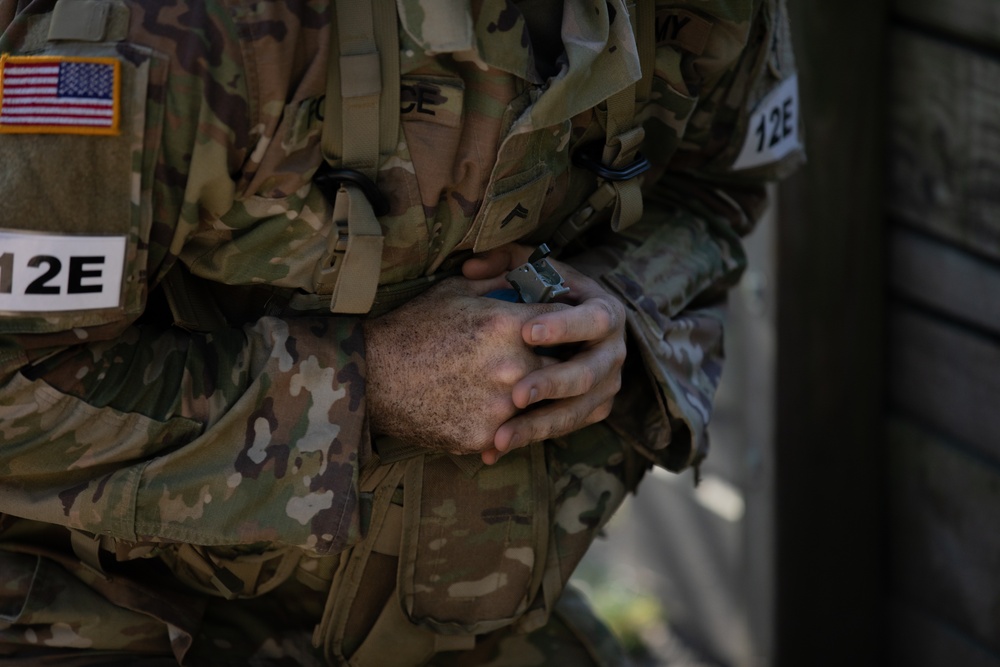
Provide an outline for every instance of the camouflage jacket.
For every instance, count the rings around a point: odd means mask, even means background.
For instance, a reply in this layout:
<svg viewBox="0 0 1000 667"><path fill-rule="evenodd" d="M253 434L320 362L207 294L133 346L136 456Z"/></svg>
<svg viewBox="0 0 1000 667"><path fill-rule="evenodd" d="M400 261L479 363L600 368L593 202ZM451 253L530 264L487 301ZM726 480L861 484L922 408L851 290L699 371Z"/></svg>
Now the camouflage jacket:
<svg viewBox="0 0 1000 667"><path fill-rule="evenodd" d="M67 21L54 0L0 0L0 37L5 91L33 64L82 69L59 76L90 78L116 109L108 132L97 121L35 131L12 120L13 92L5 92L0 126L0 401L0 512L107 535L122 541L163 540L208 545L278 543L321 554L336 552L359 538L357 471L369 448L364 397L365 358L359 317L288 311L289 297L316 292L315 267L328 249L331 206L310 180L321 163L320 138L324 115L338 113L324 104L331 10L327 3L96 1L92 21ZM763 183L790 170L801 159L794 74L781 3L769 0L656 0L655 65L636 107L645 127L645 211L639 222L618 233L596 228L564 255L602 281L628 308L630 356L625 387L609 423L651 460L679 470L704 453L711 402L721 371L723 323L719 303L745 264L739 241L763 206ZM390 286L446 271L471 252L514 240L543 240L594 191L596 177L571 159L581 147L604 140L599 103L641 78L639 53L623 0L596 4L567 0L560 11L534 11L531 24L509 0L400 2L400 128L396 150L380 164L377 181L391 208L379 221L385 237L380 284ZM182 267L228 318L202 334L173 326L158 288ZM524 195L525 213L505 222L510 191ZM461 31L441 30L441 15ZM174 302L186 293L175 289L164 300Z"/></svg>

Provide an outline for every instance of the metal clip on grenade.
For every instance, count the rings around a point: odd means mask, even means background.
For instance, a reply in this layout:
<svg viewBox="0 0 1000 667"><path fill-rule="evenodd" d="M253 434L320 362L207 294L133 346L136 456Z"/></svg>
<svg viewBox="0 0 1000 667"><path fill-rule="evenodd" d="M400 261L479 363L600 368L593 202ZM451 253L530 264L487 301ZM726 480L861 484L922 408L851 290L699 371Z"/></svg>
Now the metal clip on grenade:
<svg viewBox="0 0 1000 667"><path fill-rule="evenodd" d="M547 259L551 251L545 243L539 245L526 262L508 273L506 278L513 288L490 291L486 296L515 303L544 303L569 292L560 275Z"/></svg>

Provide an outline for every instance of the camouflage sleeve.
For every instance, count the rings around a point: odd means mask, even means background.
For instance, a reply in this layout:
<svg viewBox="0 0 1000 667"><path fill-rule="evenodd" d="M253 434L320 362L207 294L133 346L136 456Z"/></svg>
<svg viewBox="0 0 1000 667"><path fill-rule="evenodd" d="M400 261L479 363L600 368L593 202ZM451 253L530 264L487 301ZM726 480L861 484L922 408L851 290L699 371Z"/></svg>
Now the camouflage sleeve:
<svg viewBox="0 0 1000 667"><path fill-rule="evenodd" d="M243 259L231 271L286 273L255 234L299 224L280 204L289 180L250 185L260 158L294 90L254 91L245 49L271 50L296 63L264 58L253 71L271 67L290 74L273 85L294 88L310 63L276 42L288 38L315 50L318 31L294 31L295 21L268 22L247 11L238 24L223 3L108 3L106 29L110 42L48 41L53 2L0 0L0 51L16 64L21 55L84 58L98 68L115 61L122 81L120 130L112 135L0 133L0 151L8 168L0 169L0 218L18 239L42 229L63 249L84 234L120 234L127 245L121 308L41 311L26 302L23 316L0 315L0 512L99 533L124 540L169 540L208 545L278 543L322 553L336 552L359 538L356 484L360 454L367 441L364 413L364 353L356 318L266 318L201 335L154 321L147 305L147 285L155 285L178 262L206 256L212 247L240 246ZM241 197L247 191L267 193L267 201ZM222 217L231 210L245 229ZM220 265L206 260L205 278ZM283 10L279 3L264 3L262 10ZM260 105L262 98L281 100L282 104ZM254 40L241 40L241 30L251 31ZM86 8L92 3L62 3Z"/></svg>
<svg viewBox="0 0 1000 667"><path fill-rule="evenodd" d="M576 260L622 298L628 308L629 354L624 385L609 423L658 464L677 471L700 461L708 451L706 431L722 369L725 291L737 283L746 261L739 237L749 232L766 205L765 183L789 173L803 160L794 65L782 0L756 0L752 2L699 2L697 12L679 8L678 3L656 4L657 51L652 93L644 112L646 135L643 151L653 164L644 192L644 218L624 232L591 239L590 248Z"/></svg>
<svg viewBox="0 0 1000 667"><path fill-rule="evenodd" d="M138 325L112 341L72 347L42 362L5 375L0 391L0 410L5 415L0 430L0 512L131 540L172 540L211 545L275 542L322 553L336 552L358 539L356 482L359 444L365 435L360 417L364 408L363 344L356 321L326 318L285 321L266 317L244 330L226 330L204 336Z"/></svg>

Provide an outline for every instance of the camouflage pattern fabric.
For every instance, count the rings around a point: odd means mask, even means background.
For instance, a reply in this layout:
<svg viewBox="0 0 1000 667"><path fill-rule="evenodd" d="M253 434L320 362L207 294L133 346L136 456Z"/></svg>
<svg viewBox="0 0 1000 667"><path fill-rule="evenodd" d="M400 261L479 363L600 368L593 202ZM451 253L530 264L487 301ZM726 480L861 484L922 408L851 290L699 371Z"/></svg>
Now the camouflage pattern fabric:
<svg viewBox="0 0 1000 667"><path fill-rule="evenodd" d="M0 229L14 233L113 234L127 238L121 309L43 312L0 314L0 654L44 664L45 655L142 655L200 664L269 664L321 664L321 653L302 641L320 617L333 560L363 538L365 501L358 489L359 472L371 456L364 395L364 344L358 318L289 309L292 296L316 292L316 274L329 246L331 206L310 180L322 161L319 147L324 101L331 9L328 2L95 0L105 24L101 34L48 40L56 0L0 0L0 54L114 58L122 69L121 130L115 137L0 133ZM777 0L656 2L656 54L651 89L637 108L647 134L641 151L654 164L645 181L646 210L642 220L619 234L600 226L565 250L563 258L604 282L628 307L629 358L623 391L602 431L653 463L679 471L705 456L712 397L722 368L722 300L745 266L740 241L763 206L763 184L792 170L803 159L799 150L748 168L734 169L757 128L755 112L794 71L784 14ZM604 141L598 104L641 77L636 44L623 2L514 3L504 0L400 2L401 125L397 151L379 168L378 187L389 199L380 284L388 287L455 268L466 256L507 242L543 240L592 193L597 179L570 159L581 146ZM628 489L624 471L583 451L565 467L609 489L552 507L554 526L574 555L559 574L563 578ZM182 267L226 317L225 324L203 334L172 327L162 285ZM231 561L254 571L254 584L228 601L204 591ZM98 536L100 567L83 563L66 530ZM248 566L259 554L290 554L295 578L271 562ZM194 548L203 565L179 573L179 554ZM798 135L797 118L781 125ZM516 203L525 214L508 217Z"/></svg>
<svg viewBox="0 0 1000 667"><path fill-rule="evenodd" d="M544 627L529 633L518 633L502 630L494 633L478 643L474 651L442 653L430 663L431 667L499 667L515 665L529 667L545 667L555 664L572 665L576 667L629 667L631 662L608 627L595 616L586 599L579 591L570 586L559 600L552 619Z"/></svg>

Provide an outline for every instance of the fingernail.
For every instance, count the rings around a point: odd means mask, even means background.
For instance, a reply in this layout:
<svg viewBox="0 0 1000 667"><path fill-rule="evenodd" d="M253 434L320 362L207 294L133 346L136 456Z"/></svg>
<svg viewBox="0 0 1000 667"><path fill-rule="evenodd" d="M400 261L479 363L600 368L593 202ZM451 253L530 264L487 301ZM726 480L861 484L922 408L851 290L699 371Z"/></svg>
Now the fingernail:
<svg viewBox="0 0 1000 667"><path fill-rule="evenodd" d="M532 325L531 334L531 338L532 342L543 342L547 336L546 326L540 324Z"/></svg>
<svg viewBox="0 0 1000 667"><path fill-rule="evenodd" d="M510 439L507 446L506 451L509 451L514 449L520 445L520 437L515 434Z"/></svg>
<svg viewBox="0 0 1000 667"><path fill-rule="evenodd" d="M529 399L528 403L529 405L533 403L537 400L538 392L537 388L532 387L529 394Z"/></svg>

